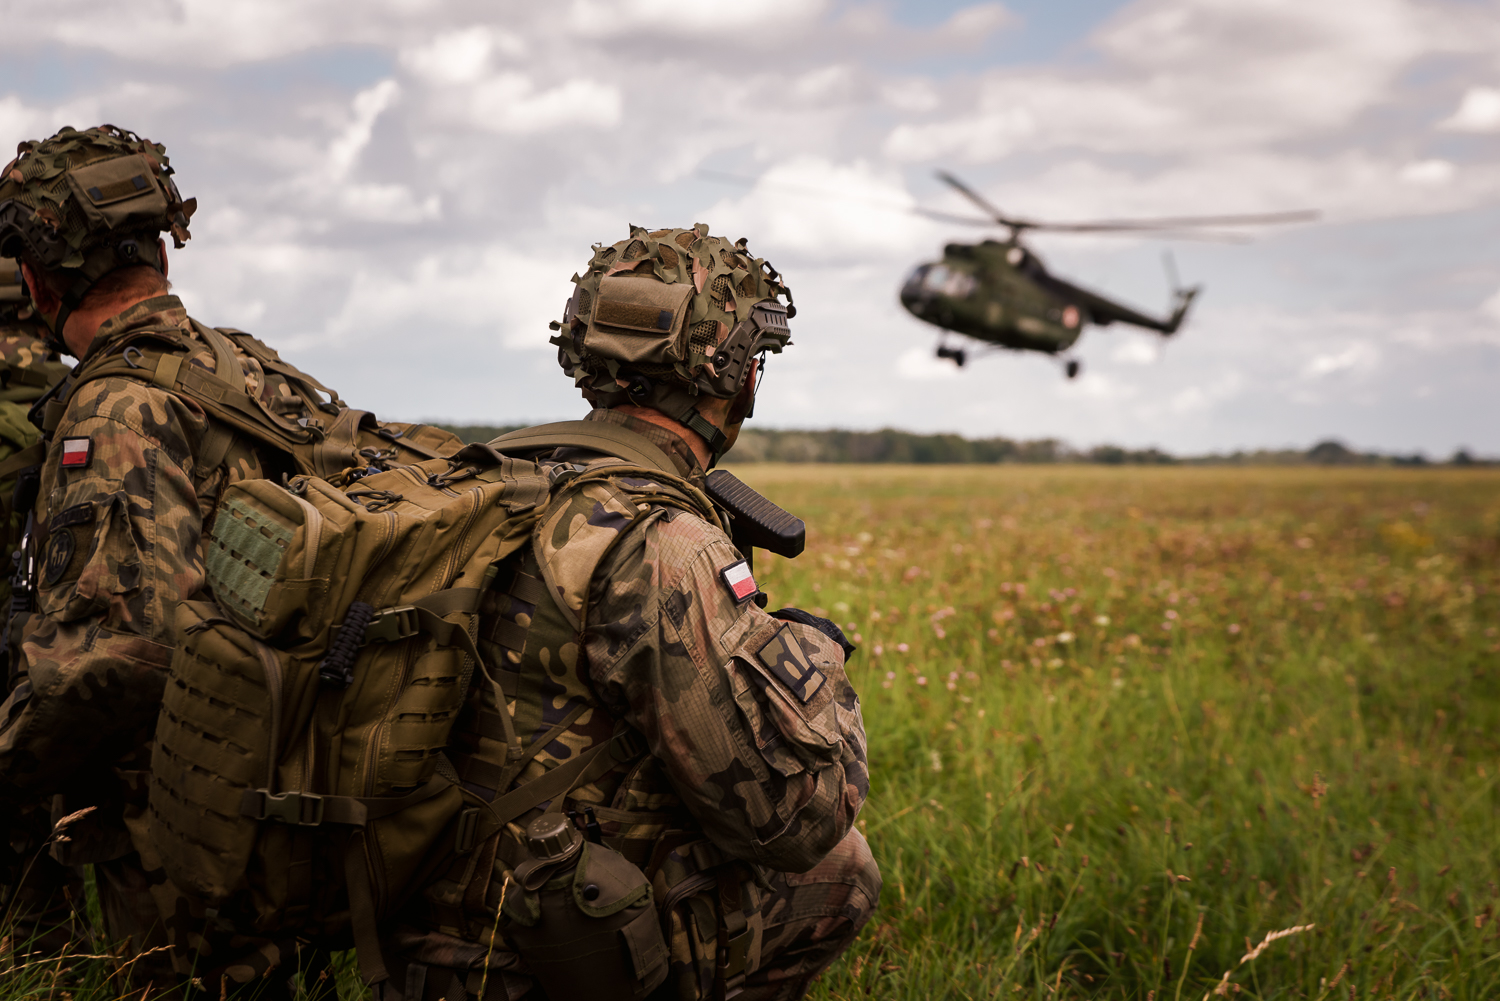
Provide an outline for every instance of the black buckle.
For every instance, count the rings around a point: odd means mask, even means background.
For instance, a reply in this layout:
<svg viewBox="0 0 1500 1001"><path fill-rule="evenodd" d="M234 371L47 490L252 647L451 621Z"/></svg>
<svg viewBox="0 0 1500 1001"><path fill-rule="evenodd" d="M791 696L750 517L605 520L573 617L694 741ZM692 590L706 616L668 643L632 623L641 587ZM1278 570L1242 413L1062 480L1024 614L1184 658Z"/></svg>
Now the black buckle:
<svg viewBox="0 0 1500 1001"><path fill-rule="evenodd" d="M394 642L411 637L421 631L418 610L412 605L388 608L381 610L365 629L364 642Z"/></svg>
<svg viewBox="0 0 1500 1001"><path fill-rule="evenodd" d="M261 797L260 812L256 819L298 826L318 826L324 821L324 799L321 795L292 791L274 795L265 789L255 790Z"/></svg>

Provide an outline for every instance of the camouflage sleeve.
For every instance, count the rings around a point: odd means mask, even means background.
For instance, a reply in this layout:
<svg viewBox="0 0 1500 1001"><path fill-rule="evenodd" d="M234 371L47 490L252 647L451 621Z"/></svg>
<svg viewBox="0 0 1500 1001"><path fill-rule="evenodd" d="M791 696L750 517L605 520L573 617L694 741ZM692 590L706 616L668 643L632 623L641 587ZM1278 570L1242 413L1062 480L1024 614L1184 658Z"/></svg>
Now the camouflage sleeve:
<svg viewBox="0 0 1500 1001"><path fill-rule="evenodd" d="M0 785L29 794L49 794L78 779L87 767L104 768L149 737L172 653L174 605L201 589L204 579L200 548L202 518L190 468L189 434L197 416L168 394L136 384L109 385L117 380L100 380L74 398L43 468L37 610L22 635L19 667L23 677L0 709ZM86 441L87 461L62 468L64 443Z"/></svg>
<svg viewBox="0 0 1500 1001"><path fill-rule="evenodd" d="M773 619L750 601L737 601L719 573L742 559L722 533L691 514L650 515L643 527L630 531L598 570L585 638L590 675L604 702L642 732L702 828L725 852L778 870L802 872L812 868L846 835L868 792L865 737L857 696L845 673L841 648L814 628Z"/></svg>

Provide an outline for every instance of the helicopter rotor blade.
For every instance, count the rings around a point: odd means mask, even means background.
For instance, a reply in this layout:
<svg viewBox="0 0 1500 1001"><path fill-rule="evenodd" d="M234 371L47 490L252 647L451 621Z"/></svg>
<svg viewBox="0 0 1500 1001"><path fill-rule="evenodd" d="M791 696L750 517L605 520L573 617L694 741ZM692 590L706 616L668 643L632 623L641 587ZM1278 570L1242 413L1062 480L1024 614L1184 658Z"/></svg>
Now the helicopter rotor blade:
<svg viewBox="0 0 1500 1001"><path fill-rule="evenodd" d="M1058 232L1122 232L1164 230L1180 230L1204 226L1272 225L1310 221L1320 217L1317 210L1297 210L1284 212L1253 214L1189 216L1086 221L1065 223L1033 222L1027 224L1030 228Z"/></svg>
<svg viewBox="0 0 1500 1001"><path fill-rule="evenodd" d="M1015 230L1034 228L1037 224L1029 221L1010 218L982 196L950 173L938 170L935 176L953 188L989 215L997 223Z"/></svg>

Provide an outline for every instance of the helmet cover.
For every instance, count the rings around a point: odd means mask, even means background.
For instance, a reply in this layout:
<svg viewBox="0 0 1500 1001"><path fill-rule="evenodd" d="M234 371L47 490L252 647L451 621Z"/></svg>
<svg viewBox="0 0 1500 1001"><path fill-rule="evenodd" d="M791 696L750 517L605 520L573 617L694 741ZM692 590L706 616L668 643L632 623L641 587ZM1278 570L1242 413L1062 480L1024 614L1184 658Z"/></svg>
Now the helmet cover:
<svg viewBox="0 0 1500 1001"><path fill-rule="evenodd" d="M189 239L188 222L196 208L196 199L183 200L175 184L165 147L109 124L81 131L66 126L47 140L21 142L15 159L0 171L0 255L33 260L47 271L67 273L72 279L70 312L94 282L117 269L142 263L163 270L157 235L169 231L178 249Z"/></svg>
<svg viewBox="0 0 1500 1001"><path fill-rule="evenodd" d="M790 341L786 320L795 314L791 293L774 267L748 253L745 239L733 242L711 235L701 222L690 229L647 230L631 225L629 238L610 245L597 245L585 273L572 278L577 287L551 342L559 348L559 365L604 406L613 406L627 398L647 402L641 384L674 388L690 395L732 399L742 389L753 358L765 351L779 353Z"/></svg>

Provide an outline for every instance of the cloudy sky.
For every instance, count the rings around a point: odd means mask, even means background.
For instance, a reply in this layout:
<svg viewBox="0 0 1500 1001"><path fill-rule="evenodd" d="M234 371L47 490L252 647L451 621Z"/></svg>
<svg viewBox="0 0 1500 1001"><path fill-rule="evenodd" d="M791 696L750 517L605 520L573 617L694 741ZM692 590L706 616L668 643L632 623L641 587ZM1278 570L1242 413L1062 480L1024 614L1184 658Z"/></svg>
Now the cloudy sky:
<svg viewBox="0 0 1500 1001"><path fill-rule="evenodd" d="M192 244L172 258L177 289L200 320L252 329L361 406L392 416L500 423L575 417L581 407L545 341L592 243L624 238L627 223L678 227L701 221L775 262L796 291L795 347L771 364L757 421L779 427L896 427L1198 451L1306 444L1332 435L1360 447L1448 456L1459 445L1500 455L1500 3L1489 0L1014 0L1010 2L815 0L142 0L0 1L0 144L109 120L167 144L184 193L200 198ZM964 210L931 175L952 169L1010 212L1046 218L1322 209L1323 222L1261 233L1254 244L1170 243L1183 279L1206 287L1191 323L1171 342L1116 327L1091 331L1079 346L1085 374L1070 384L1047 357L995 353L958 372L932 358L936 331L901 312L895 292L906 271L967 231L902 212L904 206ZM1168 302L1159 242L1038 235L1033 244L1055 271L1154 312ZM709 179L713 171L751 179L740 186Z"/></svg>

